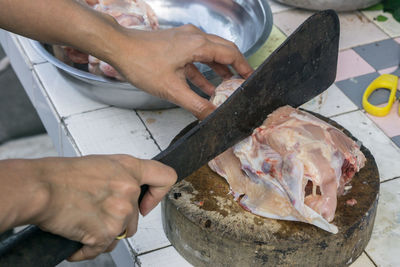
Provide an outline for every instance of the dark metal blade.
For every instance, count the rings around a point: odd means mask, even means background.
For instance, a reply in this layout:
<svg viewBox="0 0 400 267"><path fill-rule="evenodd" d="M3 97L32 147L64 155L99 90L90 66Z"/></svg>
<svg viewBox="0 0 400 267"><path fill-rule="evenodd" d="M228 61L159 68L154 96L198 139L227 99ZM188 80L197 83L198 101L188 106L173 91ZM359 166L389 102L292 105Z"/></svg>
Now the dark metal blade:
<svg viewBox="0 0 400 267"><path fill-rule="evenodd" d="M336 13L330 9L315 14L308 19L268 58L262 64L217 110L164 151L158 155L154 159L172 167L177 171L179 181L186 177L206 163L239 141L250 135L255 128L262 124L268 115L279 107L286 105L297 107L323 92L334 82L336 75L339 35L339 21Z"/></svg>

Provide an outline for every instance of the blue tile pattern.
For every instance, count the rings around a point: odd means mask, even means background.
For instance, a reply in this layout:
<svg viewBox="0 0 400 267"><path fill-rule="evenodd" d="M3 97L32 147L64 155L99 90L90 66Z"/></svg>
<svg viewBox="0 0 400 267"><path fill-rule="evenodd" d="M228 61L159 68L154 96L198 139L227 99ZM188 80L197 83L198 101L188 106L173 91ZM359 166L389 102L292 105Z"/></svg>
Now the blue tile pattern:
<svg viewBox="0 0 400 267"><path fill-rule="evenodd" d="M400 64L400 44L392 39L389 39L353 48L356 52L376 70L381 70L390 67L396 66Z"/></svg>
<svg viewBox="0 0 400 267"><path fill-rule="evenodd" d="M399 136L395 136L391 138L394 143L399 147L400 147L400 134Z"/></svg>

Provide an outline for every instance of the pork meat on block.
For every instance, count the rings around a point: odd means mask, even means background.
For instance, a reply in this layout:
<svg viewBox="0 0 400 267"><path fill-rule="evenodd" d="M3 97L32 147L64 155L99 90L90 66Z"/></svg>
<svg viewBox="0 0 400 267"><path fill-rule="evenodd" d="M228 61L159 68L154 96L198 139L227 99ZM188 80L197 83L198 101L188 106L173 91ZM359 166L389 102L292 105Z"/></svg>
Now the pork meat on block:
<svg viewBox="0 0 400 267"><path fill-rule="evenodd" d="M277 219L300 221L312 224L332 233L338 233L337 227L331 223L334 218L337 202L337 197L343 193L343 188L364 165L366 160L358 145L341 131L327 123L306 112L285 105L271 113L260 127L256 128L251 135L209 162L210 168L226 179L229 184L231 193L243 208L255 214L265 217ZM221 105L244 80L235 79L223 82L216 90L211 100L214 105Z"/></svg>

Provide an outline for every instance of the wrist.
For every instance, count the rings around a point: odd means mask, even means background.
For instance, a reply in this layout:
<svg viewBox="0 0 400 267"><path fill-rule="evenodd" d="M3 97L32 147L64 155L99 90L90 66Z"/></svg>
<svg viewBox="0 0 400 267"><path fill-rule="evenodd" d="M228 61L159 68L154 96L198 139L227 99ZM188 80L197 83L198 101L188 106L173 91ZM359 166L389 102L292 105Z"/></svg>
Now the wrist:
<svg viewBox="0 0 400 267"><path fill-rule="evenodd" d="M114 66L118 61L116 58L120 55L123 50L123 46L126 38L125 33L125 28L119 24L113 17L107 14L95 11L92 12L96 12L93 17L94 21L85 27L82 34L86 40L82 43L85 47L80 48L80 50L89 54Z"/></svg>
<svg viewBox="0 0 400 267"><path fill-rule="evenodd" d="M40 180L41 170L36 167L35 166L34 160L5 160L0 162L0 180L1 184L0 193L1 191L0 200L0 231L8 229L17 226L27 224L35 224L36 219L46 208L49 197L49 192L46 188L46 184Z"/></svg>
<svg viewBox="0 0 400 267"><path fill-rule="evenodd" d="M21 187L17 191L17 193L24 197L19 202L18 213L18 218L17 225L28 224L36 224L48 206L50 195L48 184L44 179L46 172L42 163L43 160L39 159L40 160L12 160L12 169L16 170L16 179L20 180Z"/></svg>
<svg viewBox="0 0 400 267"><path fill-rule="evenodd" d="M118 26L114 28L112 32L109 32L107 42L108 49L109 53L106 54L103 60L111 65L120 71L124 68L128 67L123 64L130 64L131 67L134 67L135 62L133 62L127 59L127 55L134 58L136 53L139 49L137 47L139 43L135 40L142 30L128 29L118 24Z"/></svg>

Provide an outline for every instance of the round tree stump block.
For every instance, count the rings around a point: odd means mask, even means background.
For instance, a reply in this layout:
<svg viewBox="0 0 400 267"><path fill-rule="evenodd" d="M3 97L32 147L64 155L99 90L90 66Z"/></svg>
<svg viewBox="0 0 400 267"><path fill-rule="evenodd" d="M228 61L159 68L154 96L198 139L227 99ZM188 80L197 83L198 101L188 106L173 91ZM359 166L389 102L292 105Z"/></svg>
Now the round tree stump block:
<svg viewBox="0 0 400 267"><path fill-rule="evenodd" d="M338 234L332 234L309 224L298 222L278 220L261 217L244 210L233 198L229 193L229 187L226 181L211 170L208 166L204 166L181 182L175 185L162 203L163 223L165 233L172 244L187 261L196 266L293 266L297 265L312 266L343 266L351 264L359 257L370 239L376 213L379 189L379 173L374 159L368 149L362 146L362 150L367 160L366 165L353 178L350 184L352 188L343 196L339 197L335 218L333 222L339 229ZM346 201L353 198L357 200L357 204L353 206L346 205ZM327 120L340 129L343 129L335 123Z"/></svg>

